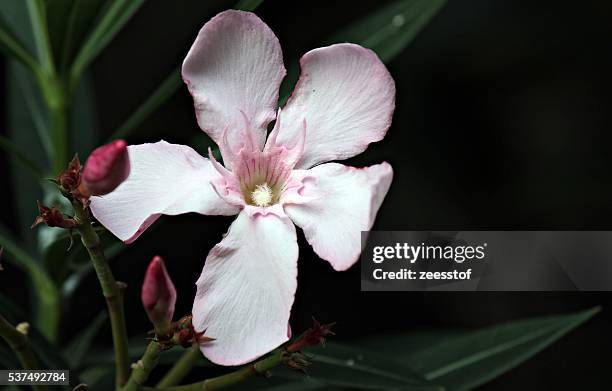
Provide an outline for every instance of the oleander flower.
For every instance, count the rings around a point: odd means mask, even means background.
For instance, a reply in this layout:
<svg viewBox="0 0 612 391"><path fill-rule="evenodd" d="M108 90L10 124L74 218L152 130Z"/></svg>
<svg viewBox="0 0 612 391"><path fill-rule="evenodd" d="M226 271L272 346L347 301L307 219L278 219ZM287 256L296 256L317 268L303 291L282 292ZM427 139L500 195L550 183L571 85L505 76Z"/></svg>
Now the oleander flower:
<svg viewBox="0 0 612 391"><path fill-rule="evenodd" d="M92 211L99 221L126 243L132 242L161 215L174 215L191 212L209 215L237 215L227 234L209 253L197 285L197 293L193 307L193 325L197 331L205 331L216 340L201 346L202 353L213 362L224 365L236 365L249 362L275 348L290 338L289 318L296 288L298 249L294 224L301 228L316 253L336 270L346 270L357 261L361 250L361 232L370 229L392 180L392 167L386 163L363 168L354 168L330 161L346 159L364 151L370 143L382 140L391 123L395 93L394 81L383 64L372 51L354 44L338 44L312 50L301 58L301 76L290 99L281 111L277 106L280 83L286 73L278 40L268 26L252 13L231 10L220 13L203 26L183 63L182 75L194 100L198 124L219 146L224 163L217 162L210 152L208 160L186 146L161 142L128 146L132 170L127 180L112 193L91 199ZM267 138L267 126L275 120L274 128Z"/></svg>

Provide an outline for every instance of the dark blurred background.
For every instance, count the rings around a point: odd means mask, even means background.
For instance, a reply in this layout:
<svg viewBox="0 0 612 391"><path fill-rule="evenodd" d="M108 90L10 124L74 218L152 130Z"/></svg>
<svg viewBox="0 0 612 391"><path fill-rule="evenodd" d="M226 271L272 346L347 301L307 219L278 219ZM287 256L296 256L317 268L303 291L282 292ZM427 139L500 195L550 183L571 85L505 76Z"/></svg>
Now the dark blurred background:
<svg viewBox="0 0 612 391"><path fill-rule="evenodd" d="M348 163L367 166L387 159L395 169L395 180L375 224L375 230L458 230L481 229L612 230L611 136L612 3L608 1L584 1L450 0L416 40L388 66L397 84L397 108L388 137ZM561 293L532 292L516 293L471 292L459 293L359 292L359 265L344 273L336 273L315 255L299 231L300 251L298 291L292 317L292 327L298 333L310 325L311 315L323 321L337 321L337 340L351 341L375 334L449 327L473 328L525 317L568 312L603 305L602 313L533 359L480 389L493 391L525 389L590 390L609 389L612 379L611 363L612 347L612 294L605 292ZM231 6L232 1L180 1L149 0L92 65L101 140L110 134L183 58L202 24L215 13ZM189 314L197 280L207 253L227 229L232 218L184 215L165 219L111 262L118 279L129 282L127 309L130 335L139 335L150 326L137 298L146 265L153 255L162 255L179 290L177 314ZM313 0L306 2L265 1L257 12L279 37L287 64L314 47L332 33L386 2ZM140 127L130 143L164 140L187 144L199 130L188 91L184 88ZM74 302L67 308L74 322L63 325L62 336L67 339L105 308L94 275L79 288ZM0 273L0 288L26 306L28 288L22 275ZM6 185L2 186L0 218L14 227L14 195ZM9 178L8 157L0 155L0 178ZM100 344L108 344L111 336L104 334L99 337Z"/></svg>

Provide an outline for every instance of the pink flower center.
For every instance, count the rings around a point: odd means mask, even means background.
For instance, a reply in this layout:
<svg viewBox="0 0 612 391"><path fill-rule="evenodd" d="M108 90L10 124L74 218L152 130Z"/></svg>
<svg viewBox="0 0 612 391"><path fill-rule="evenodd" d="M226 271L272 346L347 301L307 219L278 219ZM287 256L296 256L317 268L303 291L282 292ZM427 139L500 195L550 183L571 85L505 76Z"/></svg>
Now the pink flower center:
<svg viewBox="0 0 612 391"><path fill-rule="evenodd" d="M242 194L246 203L254 206L265 207L276 204L279 200L284 185L291 172L291 166L287 166L284 160L286 149L281 147L276 147L269 151L251 151L241 150L238 155L238 164L236 164L234 172L239 183Z"/></svg>

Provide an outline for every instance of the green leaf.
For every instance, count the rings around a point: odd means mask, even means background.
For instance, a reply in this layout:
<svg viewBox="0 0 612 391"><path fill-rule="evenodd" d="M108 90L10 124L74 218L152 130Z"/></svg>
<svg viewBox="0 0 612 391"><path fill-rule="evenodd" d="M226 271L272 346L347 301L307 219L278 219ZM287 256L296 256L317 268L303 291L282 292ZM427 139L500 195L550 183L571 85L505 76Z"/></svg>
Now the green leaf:
<svg viewBox="0 0 612 391"><path fill-rule="evenodd" d="M41 333L37 327L33 324L28 333L28 338L34 353L40 358L44 369L65 369L70 367L60 354L56 346L50 344L48 340ZM0 304L2 309L2 313L9 322L15 325L21 322L28 321L27 316L6 297L0 295ZM76 380L79 375L71 370L71 375Z"/></svg>
<svg viewBox="0 0 612 391"><path fill-rule="evenodd" d="M334 368L331 373L344 369L360 374L363 373L367 377L380 377L414 386L418 386L428 389L440 389L436 385L428 384L421 375L416 374L405 367L399 365L393 361L386 358L376 351L365 349L359 345L353 346L348 344L344 345L333 343L328 343L324 349L319 348L311 350L312 358L313 362L318 366L321 364Z"/></svg>
<svg viewBox="0 0 612 391"><path fill-rule="evenodd" d="M19 61L34 73L39 73L39 66L34 58L21 41L14 33L5 21L3 17L0 16L0 49L8 56Z"/></svg>
<svg viewBox="0 0 612 391"><path fill-rule="evenodd" d="M64 349L63 354L67 361L69 368L80 368L84 357L87 354L94 339L107 319L106 312L102 312L76 337L72 340L68 346Z"/></svg>
<svg viewBox="0 0 612 391"><path fill-rule="evenodd" d="M325 347L318 347L309 349L305 352L311 357L312 364L307 370L307 376L301 373L281 365L271 370L272 379L276 379L272 385L268 379L254 378L244 384L243 389L292 389L332 389L341 388L365 390L402 390L425 391L438 391L442 389L433 382L428 381L408 368L388 358L380 352L363 348L359 343L351 344L328 343Z"/></svg>
<svg viewBox="0 0 612 391"><path fill-rule="evenodd" d="M405 49L443 6L446 0L399 0L383 7L341 30L335 33L323 42L324 45L346 42L354 43L372 49L384 63L390 62ZM296 60L289 64L286 76L281 86L279 105L284 106L299 77L299 68Z"/></svg>
<svg viewBox="0 0 612 391"><path fill-rule="evenodd" d="M33 77L24 67L17 63L12 62L7 65L7 118L8 130L7 135L11 143L16 148L25 152L30 164L36 167L48 167L48 162L45 151L37 134L35 117L29 110L30 105L29 98L40 99L40 93ZM34 178L30 175L31 171L23 166L20 160L12 158L11 165L12 183L10 187L15 196L16 206L15 214L17 218L17 225L21 235L28 247L33 248L35 234L30 228L33 218L37 215L36 200L43 200L43 194L41 188L40 177ZM45 169L42 175L49 175Z"/></svg>
<svg viewBox="0 0 612 391"><path fill-rule="evenodd" d="M396 357L397 360L426 378L444 386L446 390L455 391L471 390L487 382L527 360L599 312L600 307L572 314L537 318L504 324L465 334L441 339L433 346L414 353L407 352Z"/></svg>
<svg viewBox="0 0 612 391"><path fill-rule="evenodd" d="M349 42L357 43L376 52L383 62L388 63L408 45L429 22L444 5L447 0L400 0L384 7L333 35L326 43Z"/></svg>
<svg viewBox="0 0 612 391"><path fill-rule="evenodd" d="M70 129L74 130L70 133L70 144L72 153L78 153L84 163L86 158L94 148L98 146L99 138L99 124L95 99L94 88L93 81L89 72L85 72L76 89L74 98L72 104L70 121L71 121Z"/></svg>
<svg viewBox="0 0 612 391"><path fill-rule="evenodd" d="M45 5L43 0L26 0L26 2L34 40L38 55L38 61L44 73L51 76L55 71L53 56L47 23L47 18Z"/></svg>
<svg viewBox="0 0 612 391"><path fill-rule="evenodd" d="M96 20L102 8L105 4L107 0L55 0L47 2L47 12L49 29L52 47L56 64L60 74L65 74L77 53L76 52L82 45L93 25L95 25Z"/></svg>
<svg viewBox="0 0 612 391"><path fill-rule="evenodd" d="M112 0L102 9L101 14L79 51L71 67L70 74L71 85L75 86L81 75L86 68L106 45L110 42L139 8L145 0Z"/></svg>
<svg viewBox="0 0 612 391"><path fill-rule="evenodd" d="M39 263L17 244L15 240L9 237L7 232L0 232L0 246L4 247L7 260L23 270L30 278L35 289L36 299L38 310L37 324L46 337L52 341L57 338L60 312L60 307L59 292L56 286L41 267Z"/></svg>

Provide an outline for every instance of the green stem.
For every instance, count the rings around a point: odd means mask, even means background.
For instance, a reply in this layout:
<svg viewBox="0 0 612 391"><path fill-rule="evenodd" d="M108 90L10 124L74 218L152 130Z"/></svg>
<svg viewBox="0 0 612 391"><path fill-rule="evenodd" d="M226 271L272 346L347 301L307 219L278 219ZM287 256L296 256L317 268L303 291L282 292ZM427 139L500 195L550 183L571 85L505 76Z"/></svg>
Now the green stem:
<svg viewBox="0 0 612 391"><path fill-rule="evenodd" d="M102 289L104 297L106 298L111 324L115 354L116 376L116 382L118 386L123 386L127 381L129 374L129 363L127 333L126 325L123 306L123 298L122 287L115 279L109 266L105 258L98 235L92 226L89 214L88 209L84 209L80 203L74 202L75 218L78 224L77 228L81 236L82 241L89 254Z"/></svg>
<svg viewBox="0 0 612 391"><path fill-rule="evenodd" d="M28 370L35 369L41 369L37 359L31 348L26 334L19 331L8 322L4 317L0 315L0 335L8 344L18 358L23 368ZM36 390L46 390L46 387L40 385L32 387Z"/></svg>
<svg viewBox="0 0 612 391"><path fill-rule="evenodd" d="M212 391L222 389L236 384L255 375L266 375L266 372L283 362L283 350L277 348L271 355L252 364L248 365L228 374L208 379L207 380L191 384L171 387L162 387L154 389L150 388L142 388L147 391L159 390L164 391Z"/></svg>
<svg viewBox="0 0 612 391"><path fill-rule="evenodd" d="M159 382L155 387L167 387L179 384L184 377L188 374L201 356L201 353L198 345L194 345L186 350L180 358Z"/></svg>
<svg viewBox="0 0 612 391"><path fill-rule="evenodd" d="M143 384L148 378L153 369L157 366L160 354L162 350L161 345L157 342L153 341L149 343L143 357L136 363L132 365L132 372L128 381L122 391L136 391L141 390Z"/></svg>

